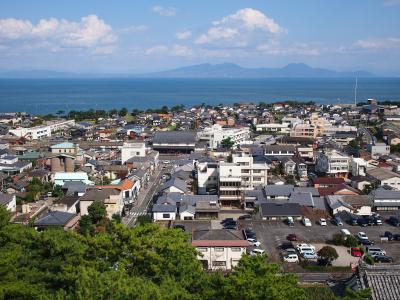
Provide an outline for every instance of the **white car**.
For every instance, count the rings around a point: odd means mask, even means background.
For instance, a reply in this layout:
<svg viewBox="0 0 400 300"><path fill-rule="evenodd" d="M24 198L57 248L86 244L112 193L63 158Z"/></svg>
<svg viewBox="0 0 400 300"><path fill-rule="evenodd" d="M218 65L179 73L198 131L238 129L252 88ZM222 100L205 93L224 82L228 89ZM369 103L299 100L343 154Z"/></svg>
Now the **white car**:
<svg viewBox="0 0 400 300"><path fill-rule="evenodd" d="M288 255L283 257L283 259L285 262L294 263L299 262L299 259L297 254L290 254Z"/></svg>
<svg viewBox="0 0 400 300"><path fill-rule="evenodd" d="M310 220L310 219L307 218L303 218L302 221L304 226L308 227L312 226L312 224Z"/></svg>
<svg viewBox="0 0 400 300"><path fill-rule="evenodd" d="M297 251L302 252L307 252L305 251L303 250L305 249L313 249L311 250L315 252L315 246L314 246L310 244L301 243L303 244L298 244L296 247Z"/></svg>
<svg viewBox="0 0 400 300"><path fill-rule="evenodd" d="M253 246L259 247L261 244L260 242L255 239L252 238L248 238L247 241Z"/></svg>
<svg viewBox="0 0 400 300"><path fill-rule="evenodd" d="M302 254L305 260L306 259L316 259L319 257L313 252L304 252L306 253L302 253Z"/></svg>
<svg viewBox="0 0 400 300"><path fill-rule="evenodd" d="M327 226L327 224L326 219L322 218L320 218L318 222L319 224L319 225L323 226Z"/></svg>
<svg viewBox="0 0 400 300"><path fill-rule="evenodd" d="M263 255L265 252L265 250L260 249L256 248L254 249L250 252L250 255Z"/></svg>
<svg viewBox="0 0 400 300"><path fill-rule="evenodd" d="M364 240L368 240L368 239L367 235L363 232L358 232L357 237L359 238L357 239Z"/></svg>

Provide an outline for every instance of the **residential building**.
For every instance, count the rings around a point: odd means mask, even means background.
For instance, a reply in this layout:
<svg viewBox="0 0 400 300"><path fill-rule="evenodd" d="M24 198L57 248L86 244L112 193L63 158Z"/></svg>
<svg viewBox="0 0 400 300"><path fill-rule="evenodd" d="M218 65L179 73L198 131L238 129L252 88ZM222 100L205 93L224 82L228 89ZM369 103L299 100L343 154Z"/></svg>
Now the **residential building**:
<svg viewBox="0 0 400 300"><path fill-rule="evenodd" d="M131 158L136 157L145 157L146 155L146 147L144 142L138 142L134 143L130 142L129 143L125 142L122 147L121 150L121 163L125 165L125 162Z"/></svg>
<svg viewBox="0 0 400 300"><path fill-rule="evenodd" d="M263 220L270 220L274 221L279 220L286 220L289 216L296 220L300 220L302 216L300 209L300 205L297 203L260 203L260 215Z"/></svg>
<svg viewBox="0 0 400 300"><path fill-rule="evenodd" d="M349 163L350 159L349 157L334 150L324 152L319 152L317 157L316 164L316 170L321 173L324 173L330 176L340 177L347 178L349 170Z"/></svg>
<svg viewBox="0 0 400 300"><path fill-rule="evenodd" d="M238 263L242 256L246 254L246 250L250 246L248 241L244 237L242 231L218 229L214 229L212 230L196 230L192 232L192 246L196 247L198 253L198 258L203 265L204 269L207 270L218 271L216 270L227 271L232 270Z"/></svg>
<svg viewBox="0 0 400 300"><path fill-rule="evenodd" d="M305 123L306 124L297 124L291 129L290 134L291 137L298 137L311 138L315 138L317 134L317 131L315 126L314 125Z"/></svg>
<svg viewBox="0 0 400 300"><path fill-rule="evenodd" d="M153 139L152 144L153 149L160 152L175 153L189 153L195 149L196 144L197 140L197 136L196 132L192 131L157 131Z"/></svg>
<svg viewBox="0 0 400 300"><path fill-rule="evenodd" d="M265 148L265 156L294 156L296 152L296 150L295 146L291 145L266 145Z"/></svg>
<svg viewBox="0 0 400 300"><path fill-rule="evenodd" d="M370 198L373 202L373 203L375 210L380 211L386 211L399 210L400 208L400 191L396 190L389 190L382 188L377 188L379 189L374 190L369 194Z"/></svg>
<svg viewBox="0 0 400 300"><path fill-rule="evenodd" d="M384 143L372 143L374 144L369 144L367 145L367 149L371 154L372 158L377 159L381 157L382 156L391 154L390 153L390 146L389 146Z"/></svg>
<svg viewBox="0 0 400 300"><path fill-rule="evenodd" d="M350 171L353 177L354 176L366 176L366 172L368 164L364 159L360 158L352 157L350 160Z"/></svg>
<svg viewBox="0 0 400 300"><path fill-rule="evenodd" d="M34 221L33 226L38 230L44 230L49 228L60 227L64 228L64 230L70 230L75 228L78 224L80 217L81 216L73 213L58 211L50 211L43 216Z"/></svg>
<svg viewBox="0 0 400 300"><path fill-rule="evenodd" d="M219 164L215 162L200 162L198 163L197 164L197 174L198 190L198 194L203 195L210 191L214 189L216 192L218 188L219 174Z"/></svg>
<svg viewBox="0 0 400 300"><path fill-rule="evenodd" d="M88 208L93 202L98 201L102 202L106 206L107 216L110 220L114 214L121 215L124 205L121 191L117 189L113 189L91 189L86 192L80 199L80 211L81 215L88 215Z"/></svg>
<svg viewBox="0 0 400 300"><path fill-rule="evenodd" d="M56 172L54 176L53 181L55 185L62 186L67 182L81 182L86 184L87 185L93 185L93 182L89 180L87 173L83 172Z"/></svg>
<svg viewBox="0 0 400 300"><path fill-rule="evenodd" d="M0 193L0 205L4 206L7 210L13 213L16 212L16 195L14 194L10 194Z"/></svg>
<svg viewBox="0 0 400 300"><path fill-rule="evenodd" d="M241 207L242 201L242 191L243 193L242 184L242 166L234 163L220 162L219 169L219 199L222 206L228 206Z"/></svg>
<svg viewBox="0 0 400 300"><path fill-rule="evenodd" d="M221 142L225 139L230 138L233 143L234 148L250 138L250 129L247 127L224 127L218 124L214 124L213 126L205 128L203 131L199 132L199 140L207 141L209 148L216 149L221 147Z"/></svg>
<svg viewBox="0 0 400 300"><path fill-rule="evenodd" d="M394 172L383 168L374 168L367 171L367 177L372 180L377 184L380 186L388 186L392 188L393 189L400 190L400 174Z"/></svg>
<svg viewBox="0 0 400 300"><path fill-rule="evenodd" d="M343 211L346 211L353 214L361 216L370 216L372 211L373 203L368 195L328 195L326 197L327 203L333 215Z"/></svg>
<svg viewBox="0 0 400 300"><path fill-rule="evenodd" d="M290 131L290 123L281 123L283 124L277 123L268 123L266 124L257 124L255 125L257 133L258 132L270 132L277 133L288 134Z"/></svg>

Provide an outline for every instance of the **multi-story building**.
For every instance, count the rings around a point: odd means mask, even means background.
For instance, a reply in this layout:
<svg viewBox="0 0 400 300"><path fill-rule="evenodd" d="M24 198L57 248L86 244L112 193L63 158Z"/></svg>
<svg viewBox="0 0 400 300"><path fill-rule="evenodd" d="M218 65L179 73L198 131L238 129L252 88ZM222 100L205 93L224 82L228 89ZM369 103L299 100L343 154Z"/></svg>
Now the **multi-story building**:
<svg viewBox="0 0 400 300"><path fill-rule="evenodd" d="M292 129L290 132L290 136L292 137L296 137L315 138L317 135L317 131L315 126L311 124L296 124Z"/></svg>
<svg viewBox="0 0 400 300"><path fill-rule="evenodd" d="M233 163L237 164L241 167L242 187L245 189L253 189L258 186L265 186L267 183L268 172L269 168L265 161L266 160L257 160L259 159L248 154L240 153L238 154L233 154L232 159Z"/></svg>
<svg viewBox="0 0 400 300"><path fill-rule="evenodd" d="M375 159L377 159L381 156L390 154L390 146L389 146L384 143L375 143L373 144L368 144L367 146L367 150L371 153L371 157Z"/></svg>
<svg viewBox="0 0 400 300"><path fill-rule="evenodd" d="M363 159L362 158L358 158L352 157L350 161L350 171L353 176L366 176L366 172L368 163Z"/></svg>
<svg viewBox="0 0 400 300"><path fill-rule="evenodd" d="M241 207L243 195L242 182L242 167L239 165L234 163L220 162L219 169L219 199L222 206L228 206Z"/></svg>
<svg viewBox="0 0 400 300"><path fill-rule="evenodd" d="M127 160L128 160L133 157L145 157L146 155L146 149L145 144L144 142L128 143L127 142L123 144L121 151L121 161L123 165Z"/></svg>
<svg viewBox="0 0 400 300"><path fill-rule="evenodd" d="M218 124L214 124L213 126L205 128L202 132L199 133L199 139L202 140L207 141L209 148L213 149L217 149L221 146L221 142L225 139L230 138L234 145L234 146L238 146L243 142L249 139L250 135L250 129L247 127L224 127Z"/></svg>
<svg viewBox="0 0 400 300"><path fill-rule="evenodd" d="M316 171L323 173L325 173L330 176L341 177L347 178L349 170L349 164L350 158L347 156L338 152L335 150L324 152L319 152L317 157L316 164Z"/></svg>
<svg viewBox="0 0 400 300"><path fill-rule="evenodd" d="M277 123L268 123L266 124L257 124L255 125L257 133L258 132L274 132L288 134L290 131L290 124L288 123L281 123L283 124Z"/></svg>
<svg viewBox="0 0 400 300"><path fill-rule="evenodd" d="M52 133L61 130L75 125L75 120L59 120L50 122L46 125L37 126L29 128L20 127L15 129L10 129L9 132L14 135L18 137L23 137L30 140L35 140L50 137Z"/></svg>
<svg viewBox="0 0 400 300"><path fill-rule="evenodd" d="M215 162L201 162L197 164L197 172L198 190L198 194L202 194L201 195L205 194L211 190L215 189L216 190L218 189L219 171L219 164Z"/></svg>

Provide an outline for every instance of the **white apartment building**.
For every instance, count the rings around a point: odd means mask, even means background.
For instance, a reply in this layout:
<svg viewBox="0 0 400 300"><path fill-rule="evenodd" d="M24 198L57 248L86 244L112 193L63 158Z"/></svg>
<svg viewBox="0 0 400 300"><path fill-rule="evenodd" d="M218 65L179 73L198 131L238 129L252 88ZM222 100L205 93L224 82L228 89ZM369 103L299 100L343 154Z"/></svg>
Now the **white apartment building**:
<svg viewBox="0 0 400 300"><path fill-rule="evenodd" d="M237 127L239 128L224 127L218 124L214 124L213 126L205 128L202 132L199 133L199 139L208 142L208 146L212 149L216 149L220 147L221 143L224 139L229 138L234 142L234 146L237 146L249 139L250 135L250 129L247 127Z"/></svg>
<svg viewBox="0 0 400 300"><path fill-rule="evenodd" d="M266 124L257 124L255 125L257 133L258 132L275 132L279 133L288 134L290 131L290 124L288 123L281 123L283 124L277 123L270 123Z"/></svg>
<svg viewBox="0 0 400 300"><path fill-rule="evenodd" d="M50 122L46 125L37 126L29 128L20 127L15 129L10 129L9 132L15 136L19 137L23 137L32 140L36 140L48 137L50 137L52 133L75 125L75 120L59 120Z"/></svg>
<svg viewBox="0 0 400 300"><path fill-rule="evenodd" d="M384 143L378 143L374 144L368 144L367 146L367 150L370 152L373 159L377 159L381 156L390 154L390 146L389 146Z"/></svg>
<svg viewBox="0 0 400 300"><path fill-rule="evenodd" d="M316 170L322 173L325 173L330 176L341 177L347 178L349 170L349 166L350 158L347 156L336 151L336 150L332 150L327 152L319 152L317 156L316 165Z"/></svg>
<svg viewBox="0 0 400 300"><path fill-rule="evenodd" d="M297 155L298 157L303 159L307 161L314 161L315 156L313 147L305 146L299 146L295 149L297 150Z"/></svg>
<svg viewBox="0 0 400 300"><path fill-rule="evenodd" d="M121 150L121 160L123 165L127 160L128 160L133 157L145 157L146 155L146 147L144 142L140 142L132 143L125 142L122 147Z"/></svg>
<svg viewBox="0 0 400 300"><path fill-rule="evenodd" d="M350 161L350 171L353 176L366 176L366 172L368 163L363 159L362 158L358 158L352 157Z"/></svg>
<svg viewBox="0 0 400 300"><path fill-rule="evenodd" d="M248 154L240 153L232 156L233 163L220 162L219 167L219 198L222 206L231 206L240 207L242 203L243 194L245 190L251 190L258 186L263 186L267 185L268 173L269 168L265 161L256 161L255 158Z"/></svg>
<svg viewBox="0 0 400 300"><path fill-rule="evenodd" d="M197 170L198 190L198 194L203 195L207 193L210 189L218 189L219 171L219 167L218 163L212 162L202 162L197 164Z"/></svg>
<svg viewBox="0 0 400 300"><path fill-rule="evenodd" d="M192 246L196 247L198 253L198 260L202 263L205 270L220 270L224 271L233 269L239 262L242 256L246 254L246 251L249 246L249 242L243 239L243 235L240 231L217 229L212 230L197 230L192 233Z"/></svg>

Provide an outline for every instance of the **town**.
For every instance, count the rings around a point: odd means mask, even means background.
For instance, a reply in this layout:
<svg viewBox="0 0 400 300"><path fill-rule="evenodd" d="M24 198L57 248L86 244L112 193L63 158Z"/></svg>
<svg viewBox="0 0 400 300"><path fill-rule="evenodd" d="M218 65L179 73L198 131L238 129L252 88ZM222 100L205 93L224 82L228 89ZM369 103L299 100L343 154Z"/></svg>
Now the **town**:
<svg viewBox="0 0 400 300"><path fill-rule="evenodd" d="M372 299L398 299L400 274L400 103L368 99L366 103L324 105L311 102L239 103L214 106L203 104L188 109L183 105L144 110L125 108L119 110L59 111L53 115L33 115L21 112L0 114L0 169L1 185L0 204L9 211L11 223L34 228L38 233L57 228L92 236L103 230L102 217L130 228L154 223L173 232L183 232L188 244L194 247L203 270L230 273L245 256L267 257L269 262L278 264L283 272L297 275L299 284L327 288L342 297L346 290L358 291L369 289ZM98 220L93 216L103 211Z"/></svg>

